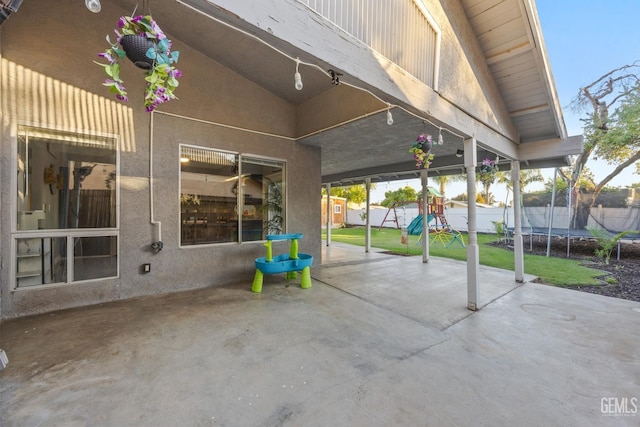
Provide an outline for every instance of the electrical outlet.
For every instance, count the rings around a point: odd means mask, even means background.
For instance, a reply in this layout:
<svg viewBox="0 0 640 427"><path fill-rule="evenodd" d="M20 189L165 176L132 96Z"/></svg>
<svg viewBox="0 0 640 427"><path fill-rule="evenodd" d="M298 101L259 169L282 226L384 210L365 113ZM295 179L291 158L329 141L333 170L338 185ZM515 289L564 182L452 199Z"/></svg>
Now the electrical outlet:
<svg viewBox="0 0 640 427"><path fill-rule="evenodd" d="M151 270L151 265L150 263L146 263L142 265L142 272L145 273L149 273Z"/></svg>

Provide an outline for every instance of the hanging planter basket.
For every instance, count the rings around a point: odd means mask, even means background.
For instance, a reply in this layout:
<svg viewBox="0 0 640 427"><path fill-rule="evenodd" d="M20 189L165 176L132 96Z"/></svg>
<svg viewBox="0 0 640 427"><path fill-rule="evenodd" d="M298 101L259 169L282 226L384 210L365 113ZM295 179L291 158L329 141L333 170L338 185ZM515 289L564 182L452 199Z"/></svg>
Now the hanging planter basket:
<svg viewBox="0 0 640 427"><path fill-rule="evenodd" d="M153 67L153 60L147 56L148 49L156 47L154 43L143 36L137 35L124 35L121 40L121 45L126 54L127 58L133 62L138 67L142 69L148 70Z"/></svg>
<svg viewBox="0 0 640 427"><path fill-rule="evenodd" d="M434 154L431 153L431 151L433 144L432 136L422 132L412 144L411 148L409 150L410 153L413 153L414 160L416 161L416 168L421 169L421 168L428 169L432 162L434 158Z"/></svg>
<svg viewBox="0 0 640 427"><path fill-rule="evenodd" d="M492 184L496 179L496 175L499 171L496 161L487 158L483 160L483 161L479 169L479 178L481 182L486 183Z"/></svg>
<svg viewBox="0 0 640 427"><path fill-rule="evenodd" d="M103 83L116 98L125 102L129 99L121 74L120 60L126 57L138 67L145 70L145 79L144 104L146 111L151 112L160 104L177 98L173 92L179 86L178 79L182 74L180 70L176 68L179 56L179 51L173 51L171 42L150 15L121 16L117 23L114 32L118 38L116 42L112 43L108 35L106 39L110 46L106 50L98 54L107 63L94 62L103 68L107 77Z"/></svg>
<svg viewBox="0 0 640 427"><path fill-rule="evenodd" d="M489 174L493 172L493 168L490 166L482 166L480 169L481 173L485 174Z"/></svg>

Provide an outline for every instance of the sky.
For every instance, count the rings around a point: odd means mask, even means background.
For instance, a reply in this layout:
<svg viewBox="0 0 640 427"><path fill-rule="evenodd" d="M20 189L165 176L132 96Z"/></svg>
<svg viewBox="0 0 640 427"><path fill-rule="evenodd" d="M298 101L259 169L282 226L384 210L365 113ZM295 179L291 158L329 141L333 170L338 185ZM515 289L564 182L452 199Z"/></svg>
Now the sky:
<svg viewBox="0 0 640 427"><path fill-rule="evenodd" d="M577 94L580 87L587 85L612 70L640 59L640 32L637 27L640 16L640 0L536 0L536 5L548 56L567 130L569 136L583 134L580 119L585 113L575 113L569 107L572 100ZM381 202L384 198L384 193L409 185L418 191L420 187L419 180L406 180L387 183L376 183L376 189L372 191L372 202ZM588 166L593 172L597 182L605 177L612 167L603 162L594 162L590 159ZM640 177L628 170L609 183L613 186L621 186L640 181ZM466 183L456 183L446 186L447 197L453 197L466 191ZM505 187L495 184L491 190L498 201L505 201L507 195ZM553 169L542 170L545 180L553 178ZM542 184L527 186L526 191L542 190Z"/></svg>

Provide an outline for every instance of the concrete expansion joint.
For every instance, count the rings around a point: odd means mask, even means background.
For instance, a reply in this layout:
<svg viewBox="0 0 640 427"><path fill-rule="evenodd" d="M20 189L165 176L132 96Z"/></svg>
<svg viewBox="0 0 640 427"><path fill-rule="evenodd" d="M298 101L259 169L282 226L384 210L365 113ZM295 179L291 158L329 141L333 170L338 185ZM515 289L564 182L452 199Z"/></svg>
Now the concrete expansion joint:
<svg viewBox="0 0 640 427"><path fill-rule="evenodd" d="M340 267L344 266L364 264L388 261L390 260L387 258L370 258L372 259L357 260L338 262L332 262L331 264L318 267L320 269L329 269L335 267Z"/></svg>
<svg viewBox="0 0 640 427"><path fill-rule="evenodd" d="M427 346L421 349L415 351L409 354L405 357L401 358L401 361L407 360L426 352L444 343L448 342L451 338L451 336L447 334L443 334L443 338L442 339Z"/></svg>
<svg viewBox="0 0 640 427"><path fill-rule="evenodd" d="M325 285L341 292L354 297L362 301L378 307L380 307L368 300L361 297L356 294L350 292L341 288L319 279L313 276L313 274L312 273L312 278L315 282L324 284Z"/></svg>
<svg viewBox="0 0 640 427"><path fill-rule="evenodd" d="M497 296L484 305L478 306L476 310L470 311L464 316L458 319L448 326L441 330L443 332L447 331L450 328L460 323L468 318L473 315L479 313L487 307L488 307L498 300L508 295L512 292L522 287L526 282L521 283L517 281L518 285L504 293Z"/></svg>
<svg viewBox="0 0 640 427"><path fill-rule="evenodd" d="M428 323L407 315L401 312L393 310L388 307L378 304L373 301L364 298L358 295L336 286L316 278L314 278L315 282L320 283L346 294L375 307L416 323L426 328L443 332L447 329L453 325L448 326L443 329L439 329ZM423 350L419 350L418 352L423 351L429 348L429 347ZM473 315L473 312L469 313ZM442 342L447 341L443 340ZM439 344L439 342L435 344ZM456 324L457 322L453 323Z"/></svg>

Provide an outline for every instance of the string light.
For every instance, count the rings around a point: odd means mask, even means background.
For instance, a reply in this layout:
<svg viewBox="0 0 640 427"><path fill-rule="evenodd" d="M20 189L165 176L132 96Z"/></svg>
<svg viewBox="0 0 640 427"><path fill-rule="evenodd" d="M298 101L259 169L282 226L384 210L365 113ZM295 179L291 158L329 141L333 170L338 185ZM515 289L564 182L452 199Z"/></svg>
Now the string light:
<svg viewBox="0 0 640 427"><path fill-rule="evenodd" d="M198 14L202 15L211 20L245 35L286 57L296 62L296 73L294 77L296 89L302 90L302 80L298 70L298 66L301 62L304 65L315 68L329 77L332 78L331 74L326 70L315 64L300 61L299 58L294 58L284 51L262 39L256 35L235 26L217 18L189 4L184 0L176 0L176 2ZM403 112L428 123L435 127L438 127L427 119L399 105L392 105L384 100L379 96L369 90L341 80L340 79L339 83L346 86L365 92L382 102L387 103L389 107L387 117L387 121L394 121L390 111L391 106L401 109ZM461 139L465 139L465 136L459 134L445 127L445 131Z"/></svg>
<svg viewBox="0 0 640 427"><path fill-rule="evenodd" d="M387 116L387 123L389 126L393 125L394 122L392 114L390 110L392 104L388 103Z"/></svg>
<svg viewBox="0 0 640 427"><path fill-rule="evenodd" d="M439 144L437 145L443 145L444 143L443 137L442 134L442 129L440 126L439 130L438 139L437 143Z"/></svg>
<svg viewBox="0 0 640 427"><path fill-rule="evenodd" d="M101 10L101 5L100 0L85 0L85 4L88 9L92 12L95 13L99 13Z"/></svg>
<svg viewBox="0 0 640 427"><path fill-rule="evenodd" d="M294 86L296 90L301 90L303 89L303 85L301 77L301 75L299 72L299 68L300 62L299 58L296 58L296 70L294 76Z"/></svg>

